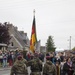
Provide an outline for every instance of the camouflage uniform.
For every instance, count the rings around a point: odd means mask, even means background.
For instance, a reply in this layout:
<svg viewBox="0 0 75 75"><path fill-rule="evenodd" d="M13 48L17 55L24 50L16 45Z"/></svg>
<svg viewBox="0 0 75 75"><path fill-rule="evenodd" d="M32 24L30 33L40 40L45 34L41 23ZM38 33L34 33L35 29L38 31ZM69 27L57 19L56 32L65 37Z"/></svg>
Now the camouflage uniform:
<svg viewBox="0 0 75 75"><path fill-rule="evenodd" d="M42 69L42 61L37 57L33 58L30 62L29 60L28 64L29 65L31 70L31 74L29 75L41 75Z"/></svg>
<svg viewBox="0 0 75 75"><path fill-rule="evenodd" d="M26 64L27 67L28 65L28 64L27 60L22 57L21 61L25 64ZM17 63L18 59L14 62Z"/></svg>
<svg viewBox="0 0 75 75"><path fill-rule="evenodd" d="M10 75L15 75L13 74L18 75L28 75L28 71L25 63L21 60L16 60L13 66L12 66Z"/></svg>
<svg viewBox="0 0 75 75"><path fill-rule="evenodd" d="M28 65L28 63L26 59L22 58L22 62L25 64L26 64L27 67Z"/></svg>
<svg viewBox="0 0 75 75"><path fill-rule="evenodd" d="M44 65L43 70L43 75L57 75L56 69L55 65L50 61L48 59Z"/></svg>

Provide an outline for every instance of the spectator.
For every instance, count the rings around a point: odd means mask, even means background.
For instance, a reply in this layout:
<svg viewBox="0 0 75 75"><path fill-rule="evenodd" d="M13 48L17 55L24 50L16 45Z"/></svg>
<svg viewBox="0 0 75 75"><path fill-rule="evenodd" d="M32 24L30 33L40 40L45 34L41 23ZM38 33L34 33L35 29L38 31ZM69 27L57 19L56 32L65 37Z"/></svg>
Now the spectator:
<svg viewBox="0 0 75 75"><path fill-rule="evenodd" d="M65 74L69 75L73 75L73 73L72 62L70 58L69 57L66 61L66 62L63 67L63 72L64 74L62 75L67 75Z"/></svg>
<svg viewBox="0 0 75 75"><path fill-rule="evenodd" d="M63 67L66 62L66 58L64 58L60 65L61 71L61 75L65 75L63 73Z"/></svg>
<svg viewBox="0 0 75 75"><path fill-rule="evenodd" d="M60 72L61 68L60 70L60 65L59 61L56 61L56 62L55 66L56 64L57 75L61 75L60 74L61 70Z"/></svg>
<svg viewBox="0 0 75 75"><path fill-rule="evenodd" d="M2 51L0 49L0 67L2 64L3 60Z"/></svg>
<svg viewBox="0 0 75 75"><path fill-rule="evenodd" d="M7 53L5 52L4 51L2 55L3 57L3 67L6 67L7 65Z"/></svg>
<svg viewBox="0 0 75 75"><path fill-rule="evenodd" d="M12 66L13 61L11 52L9 52L8 57L9 66Z"/></svg>

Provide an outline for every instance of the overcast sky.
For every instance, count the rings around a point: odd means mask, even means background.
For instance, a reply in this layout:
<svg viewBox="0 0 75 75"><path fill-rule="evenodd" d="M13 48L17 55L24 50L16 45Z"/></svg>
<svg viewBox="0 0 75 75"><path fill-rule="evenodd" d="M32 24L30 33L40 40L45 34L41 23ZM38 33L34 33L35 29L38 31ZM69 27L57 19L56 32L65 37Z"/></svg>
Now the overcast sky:
<svg viewBox="0 0 75 75"><path fill-rule="evenodd" d="M33 17L33 11L35 8L36 14L35 12L36 24L37 39L40 40L41 40L41 45L43 45L44 46L47 40L49 35L53 36L54 42L56 47L59 48L69 49L69 42L70 36L72 37L71 40L71 45L72 43L71 47L72 49L75 45L75 0L0 0L0 21L1 23L8 22L12 23L13 25L18 27L19 30L24 30L22 31L27 32L27 34L30 40L31 32Z"/></svg>

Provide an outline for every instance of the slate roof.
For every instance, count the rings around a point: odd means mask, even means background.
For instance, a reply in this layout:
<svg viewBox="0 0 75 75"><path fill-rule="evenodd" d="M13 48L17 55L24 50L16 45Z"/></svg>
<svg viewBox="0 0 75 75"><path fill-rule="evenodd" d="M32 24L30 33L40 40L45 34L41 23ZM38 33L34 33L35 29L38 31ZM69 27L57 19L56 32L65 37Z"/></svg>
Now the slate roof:
<svg viewBox="0 0 75 75"><path fill-rule="evenodd" d="M17 27L14 27L12 24L11 26L9 25L9 27L12 27L13 30L13 32L10 30L10 33L13 34L16 39L17 39L20 44L22 45L24 48L25 46L29 46L29 40L28 38L23 31L19 31L17 30ZM10 28L9 29L10 29ZM28 43L27 43L28 42Z"/></svg>

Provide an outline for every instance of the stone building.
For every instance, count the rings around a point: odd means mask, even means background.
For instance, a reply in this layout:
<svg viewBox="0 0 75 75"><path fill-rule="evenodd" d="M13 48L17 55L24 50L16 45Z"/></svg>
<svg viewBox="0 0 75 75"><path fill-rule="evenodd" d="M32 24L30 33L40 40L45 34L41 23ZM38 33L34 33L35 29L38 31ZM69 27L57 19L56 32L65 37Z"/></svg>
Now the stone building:
<svg viewBox="0 0 75 75"><path fill-rule="evenodd" d="M26 32L25 34L24 31L18 31L18 28L14 26L12 25L14 24L7 23L7 25L9 28L9 33L11 37L9 46L8 47L9 50L14 50L12 49L17 50L15 49L21 50L26 49L24 50L29 50L29 39Z"/></svg>

